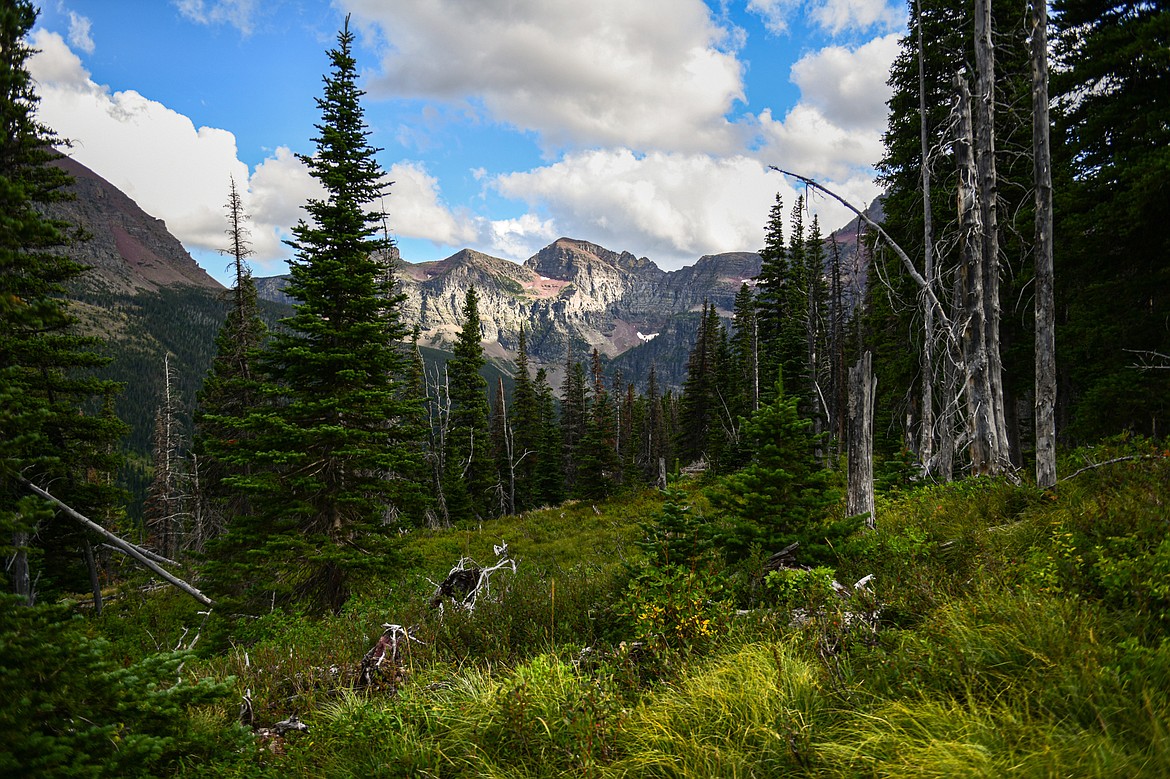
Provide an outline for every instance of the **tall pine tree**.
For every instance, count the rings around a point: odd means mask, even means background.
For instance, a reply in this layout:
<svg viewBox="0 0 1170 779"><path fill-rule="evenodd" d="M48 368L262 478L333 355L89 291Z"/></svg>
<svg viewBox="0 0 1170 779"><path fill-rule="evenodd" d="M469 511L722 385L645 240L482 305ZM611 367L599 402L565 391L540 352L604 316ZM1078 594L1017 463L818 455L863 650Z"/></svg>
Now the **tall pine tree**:
<svg viewBox="0 0 1170 779"><path fill-rule="evenodd" d="M385 215L378 207L388 186L368 139L348 21L330 53L331 71L325 78L315 155L300 157L325 191L324 199L311 199L305 207L312 222L301 221L293 230L295 255L286 292L297 301L294 315L284 320L264 355L267 404L247 421L252 437L241 449L241 461L253 464L254 472L237 476L232 482L253 492L254 513L247 522L236 522L218 545L211 577L231 594L268 603L269 598L337 611L345 602L357 577L385 569L401 515L421 513L420 454L417 442L406 438L417 434L421 403L408 394L409 357L401 343L407 334L400 310L404 298L395 281L390 238L384 234Z"/></svg>
<svg viewBox="0 0 1170 779"><path fill-rule="evenodd" d="M482 326L478 308L478 293L473 285L467 290L462 311L463 325L454 348L454 355L447 365L450 403L449 426L446 439L444 491L452 520L483 518L495 515L497 502L493 500L493 488L496 482L489 441L487 384L481 373L485 363L482 345Z"/></svg>
<svg viewBox="0 0 1170 779"><path fill-rule="evenodd" d="M89 369L104 363L97 340L79 334L64 298L68 284L81 276L85 268L63 255L69 225L45 215L46 206L68 198L69 176L52 162L61 155L53 149L59 138L36 117L38 98L25 64L32 52L24 39L38 15L31 2L16 0L0 7L0 203L4 226L0 233L0 552L8 562L4 572L11 589L32 605L39 590L46 593L82 590L88 583L81 562L90 542L76 524L24 490L22 477L44 487L91 517L107 516L120 496L109 476L118 466L114 443L126 429L116 418L103 412L103 404L114 392L113 384L95 379Z"/></svg>

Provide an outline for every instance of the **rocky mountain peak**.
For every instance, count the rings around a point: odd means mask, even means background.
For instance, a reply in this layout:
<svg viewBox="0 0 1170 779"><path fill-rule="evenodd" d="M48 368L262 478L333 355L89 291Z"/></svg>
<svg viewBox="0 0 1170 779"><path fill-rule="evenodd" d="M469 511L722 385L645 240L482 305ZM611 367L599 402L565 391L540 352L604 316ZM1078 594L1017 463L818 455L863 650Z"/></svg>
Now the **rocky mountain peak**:
<svg viewBox="0 0 1170 779"><path fill-rule="evenodd" d="M525 267L546 278L574 281L580 276L609 270L642 275L664 274L649 258L639 258L629 252L616 252L587 241L562 237L538 252L525 262Z"/></svg>

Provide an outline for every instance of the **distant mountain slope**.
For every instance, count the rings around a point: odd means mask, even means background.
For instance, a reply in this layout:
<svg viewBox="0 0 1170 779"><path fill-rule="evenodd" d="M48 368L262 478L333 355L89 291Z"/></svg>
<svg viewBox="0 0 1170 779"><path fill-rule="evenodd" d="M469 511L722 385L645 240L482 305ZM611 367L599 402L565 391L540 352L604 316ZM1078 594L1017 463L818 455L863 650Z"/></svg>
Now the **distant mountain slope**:
<svg viewBox="0 0 1170 779"><path fill-rule="evenodd" d="M730 316L734 298L741 285L759 273L759 255L745 252L705 256L692 266L673 272L662 271L649 259L610 250L587 241L560 238L520 264L466 249L441 261L400 264L401 283L407 296L406 320L419 323L422 343L437 349L450 349L461 328L460 310L468 287L474 283L479 294L485 353L491 358L513 360L521 325L526 329L529 352L536 364L548 366L555 381L570 347L579 360L595 347L607 358L614 358L664 333L675 334L679 317L699 310L705 300L712 301L724 316ZM262 297L283 302L285 278L257 279ZM668 378L677 374L673 366L659 366Z"/></svg>
<svg viewBox="0 0 1170 779"><path fill-rule="evenodd" d="M221 291L222 285L206 273L167 229L164 222L145 213L131 198L94 172L70 157L62 156L54 163L74 177L71 189L76 199L53 204L48 210L54 216L84 229L89 239L71 244L64 253L92 268L82 281L86 289L118 293L156 291L163 287L181 285Z"/></svg>

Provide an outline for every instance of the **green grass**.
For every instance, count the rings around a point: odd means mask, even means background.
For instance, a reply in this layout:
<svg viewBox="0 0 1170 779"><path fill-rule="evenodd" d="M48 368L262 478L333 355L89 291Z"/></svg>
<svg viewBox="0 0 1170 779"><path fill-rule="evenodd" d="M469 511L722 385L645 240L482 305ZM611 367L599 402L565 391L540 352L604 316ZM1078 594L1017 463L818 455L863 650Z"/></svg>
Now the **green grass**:
<svg viewBox="0 0 1170 779"><path fill-rule="evenodd" d="M876 636L849 620L857 601L818 600L802 626L776 605L713 623L717 636L639 645L653 605L722 597L723 605L699 602L693 629L709 630L699 617L769 600L764 593L712 588L708 579L643 577L636 540L662 505L658 493L641 493L602 504L572 503L469 527L414 533L406 541L411 566L369 586L341 615L317 620L278 612L249 624L231 648L188 665L187 674L235 678L239 692L249 688L264 724L297 712L312 730L281 745L182 768L186 774L224 776L537 776L1132 777L1170 775L1170 548L1166 507L1170 502L1170 462L1149 442L1120 441L1068 456L1063 471L1127 454L1144 458L1088 470L1051 493L986 478L880 496L877 531L857 536L838 550L837 579L848 583L872 573L883 616ZM172 595L127 600L96 623L128 657L168 642L192 618ZM491 596L472 614L431 610L425 598L461 555L489 564L499 541L507 541L519 571L496 573ZM353 688L357 664L385 622L409 625L414 636L395 683L364 691ZM220 723L229 712L223 705L198 716ZM706 582L692 593L666 590Z"/></svg>

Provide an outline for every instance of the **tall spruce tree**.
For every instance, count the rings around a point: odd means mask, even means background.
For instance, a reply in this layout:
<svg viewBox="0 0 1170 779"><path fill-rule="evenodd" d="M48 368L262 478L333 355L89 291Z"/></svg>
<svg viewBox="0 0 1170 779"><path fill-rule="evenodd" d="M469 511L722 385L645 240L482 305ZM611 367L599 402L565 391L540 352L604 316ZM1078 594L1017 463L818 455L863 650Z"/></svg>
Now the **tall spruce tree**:
<svg viewBox="0 0 1170 779"><path fill-rule="evenodd" d="M1165 436L1170 420L1170 328L1170 236L1165 227L1166 205L1170 197L1170 10L1165 3L1109 3L1098 0L1055 0L1052 9L1054 60L1050 87L1054 108L1053 166L1057 234L1055 260L1059 361L1058 424L1069 439L1080 442L1128 429L1150 435Z"/></svg>
<svg viewBox="0 0 1170 779"><path fill-rule="evenodd" d="M260 316L257 290L246 259L253 254L246 224L248 219L236 183L231 179L227 207L229 227L225 230L229 246L220 252L231 256L234 282L230 295L230 308L215 341L216 355L197 397L193 443L194 467L198 485L198 511L202 521L198 547L221 534L233 518L250 511L246 493L224 483L233 470L224 459L225 451L236 447L240 440L249 437L243 419L260 404L261 378L257 363L268 330ZM250 473L250 462L235 465Z"/></svg>
<svg viewBox="0 0 1170 779"><path fill-rule="evenodd" d="M492 492L495 482L488 428L489 413L486 381L481 374L485 361L482 345L482 325L478 308L478 293L473 285L466 293L462 310L463 324L454 348L454 355L447 365L450 401L450 421L446 442L444 490L452 520L485 518L497 514Z"/></svg>
<svg viewBox="0 0 1170 779"><path fill-rule="evenodd" d="M325 199L311 199L306 206L311 222L301 221L293 230L288 293L296 302L293 315L283 321L264 354L267 405L247 419L252 438L240 447L240 461L253 464L254 472L235 476L231 482L253 493L254 515L234 524L216 547L210 578L231 595L260 602L300 602L312 608L341 609L359 575L385 571L399 523L421 512L419 447L415 440L421 404L408 393L409 358L402 343L407 334L400 310L404 298L395 280L392 253L380 204L388 185L368 141L348 19L329 55L332 71L325 77L315 155L300 158L325 190Z"/></svg>
<svg viewBox="0 0 1170 779"><path fill-rule="evenodd" d="M563 501L565 494L565 477L563 467L563 438L556 408L556 400L544 368L539 368L534 378L534 386L539 414L537 450L538 454L538 467L534 468L533 506L556 505Z"/></svg>
<svg viewBox="0 0 1170 779"><path fill-rule="evenodd" d="M125 431L123 424L102 409L115 390L112 383L96 380L89 370L107 361L97 353L101 342L79 334L64 298L68 284L82 275L84 268L62 254L70 226L45 215L45 207L68 198L69 175L53 164L60 139L36 117L38 98L26 66L32 51L24 40L38 13L30 1L18 0L0 6L0 203L5 227L0 232L0 553L6 561L3 572L11 589L29 604L35 603L39 590L46 594L84 589L89 583L81 559L90 542L76 524L24 490L21 478L52 489L53 493L89 516L107 517L121 496L110 478L118 463L114 444Z"/></svg>
<svg viewBox="0 0 1170 779"><path fill-rule="evenodd" d="M599 352L596 348L592 350L590 374L592 389L588 411L586 415L584 433L577 451L577 477L575 495L585 498L601 498L610 494L617 485L620 475L616 446L617 433L615 406L606 386L602 360Z"/></svg>
<svg viewBox="0 0 1170 779"><path fill-rule="evenodd" d="M513 450L515 481L515 505L517 512L533 508L536 490L536 473L543 464L540 450L541 440L541 411L536 389L530 371L525 328L521 326L518 339L517 360L513 375L514 385L512 400L514 445Z"/></svg>

